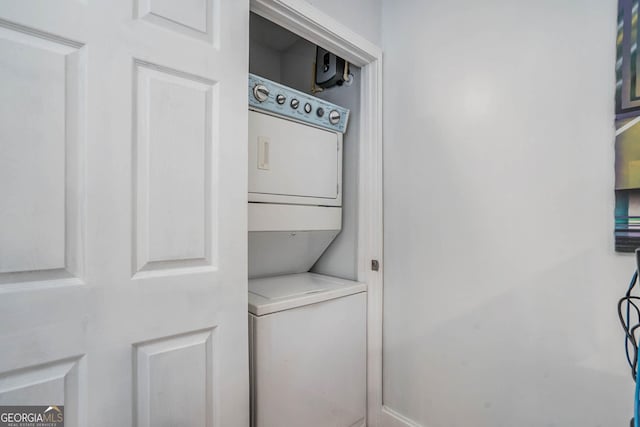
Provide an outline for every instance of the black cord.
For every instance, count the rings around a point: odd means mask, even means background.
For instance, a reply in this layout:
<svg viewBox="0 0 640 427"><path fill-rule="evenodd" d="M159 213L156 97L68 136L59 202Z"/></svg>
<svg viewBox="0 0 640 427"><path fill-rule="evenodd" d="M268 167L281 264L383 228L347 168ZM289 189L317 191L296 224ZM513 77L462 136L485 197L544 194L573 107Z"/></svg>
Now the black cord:
<svg viewBox="0 0 640 427"><path fill-rule="evenodd" d="M630 364L632 378L633 378L635 382L636 374L636 366L633 365L632 360L634 360L628 352L630 342L634 355L637 351L637 346L634 337L631 335L630 330L625 320L622 307L624 302L628 302L629 297L622 297L618 302L618 314L619 320L625 333L626 339L625 343L627 354L628 361Z"/></svg>
<svg viewBox="0 0 640 427"><path fill-rule="evenodd" d="M639 354L638 341L636 337L637 331L640 330L640 310L634 301L640 301L640 297L632 296L632 292L638 283L639 270L635 270L624 297L619 300L617 305L619 320L625 333L625 349L626 357L631 369L632 378L636 384L634 398L634 418L631 418L630 427L637 426L639 417L638 411L640 399L640 378L638 375L638 358ZM636 264L640 270L640 247L636 251ZM631 309L635 310L635 317L633 323ZM623 312L623 306L626 302L624 313Z"/></svg>
<svg viewBox="0 0 640 427"><path fill-rule="evenodd" d="M636 338L636 333L640 328L640 308L636 305L635 301L640 301L640 297L630 295L636 284L635 280L626 293L625 296L618 301L618 313L619 319L626 336L626 342L625 340L627 354L630 364L631 372L634 382L636 381L637 371L638 341ZM623 307L626 302L625 309L630 311L632 307L635 312L637 321L631 323L631 317L628 322L625 318L627 314ZM631 354L629 354L629 347L631 347Z"/></svg>
<svg viewBox="0 0 640 427"><path fill-rule="evenodd" d="M638 367L637 364L638 360L637 356L638 348L638 340L635 332L639 325L640 327L640 310L636 304L632 300L628 294L625 299L627 303L627 311L629 314L629 308L633 307L636 313L636 318L638 319L638 323L629 331L632 338L627 338L625 342L625 350L627 354L627 358L631 361L631 367L634 374L634 378L638 377L637 376L637 371ZM632 354L629 354L629 344L631 344ZM627 325L627 328L631 325L630 316L629 317L629 325Z"/></svg>

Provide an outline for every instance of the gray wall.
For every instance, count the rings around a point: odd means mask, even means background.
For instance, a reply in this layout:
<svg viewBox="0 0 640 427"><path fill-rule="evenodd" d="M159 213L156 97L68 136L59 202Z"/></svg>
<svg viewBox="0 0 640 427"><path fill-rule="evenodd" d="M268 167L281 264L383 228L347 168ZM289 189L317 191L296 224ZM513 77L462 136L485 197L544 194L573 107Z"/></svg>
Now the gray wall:
<svg viewBox="0 0 640 427"><path fill-rule="evenodd" d="M385 209L384 404L426 427L527 427L627 426L632 413L633 389L623 352L623 336L615 315L617 298L623 294L634 265L633 258L613 253L613 154L614 72L616 25L616 0L463 0L383 1Z"/></svg>
<svg viewBox="0 0 640 427"><path fill-rule="evenodd" d="M250 40L249 58L250 68L250 72L274 81L279 81L281 77L281 67L279 58L280 52ZM277 61L273 59L277 57Z"/></svg>

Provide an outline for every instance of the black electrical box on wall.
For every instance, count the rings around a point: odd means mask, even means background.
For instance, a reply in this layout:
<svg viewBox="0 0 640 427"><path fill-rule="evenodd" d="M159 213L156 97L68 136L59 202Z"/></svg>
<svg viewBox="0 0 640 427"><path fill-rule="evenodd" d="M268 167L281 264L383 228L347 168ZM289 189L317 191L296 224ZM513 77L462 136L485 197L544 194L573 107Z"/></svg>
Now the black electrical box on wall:
<svg viewBox="0 0 640 427"><path fill-rule="evenodd" d="M316 83L319 87L326 88L332 87L337 85L340 86L345 82L344 77L346 64L345 60L326 50L320 47L316 47Z"/></svg>

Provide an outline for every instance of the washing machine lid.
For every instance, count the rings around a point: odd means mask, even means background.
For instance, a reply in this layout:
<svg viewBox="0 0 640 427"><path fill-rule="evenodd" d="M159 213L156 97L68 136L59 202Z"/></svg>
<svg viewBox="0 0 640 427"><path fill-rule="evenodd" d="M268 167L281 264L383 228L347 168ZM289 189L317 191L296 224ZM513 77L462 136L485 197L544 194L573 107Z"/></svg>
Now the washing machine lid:
<svg viewBox="0 0 640 427"><path fill-rule="evenodd" d="M254 279L249 279L249 313L259 316L346 296L366 291L366 284L358 282L312 273L301 273L288 275Z"/></svg>

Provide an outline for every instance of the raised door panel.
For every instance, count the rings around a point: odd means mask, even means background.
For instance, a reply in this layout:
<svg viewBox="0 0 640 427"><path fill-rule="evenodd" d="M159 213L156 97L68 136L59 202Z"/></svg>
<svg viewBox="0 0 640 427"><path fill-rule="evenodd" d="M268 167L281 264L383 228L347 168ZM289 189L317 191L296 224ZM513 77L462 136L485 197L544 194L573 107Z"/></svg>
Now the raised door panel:
<svg viewBox="0 0 640 427"><path fill-rule="evenodd" d="M215 227L214 206L215 182L211 179L215 158L212 142L214 131L214 102L217 98L214 83L205 79L149 64L136 63L136 93L135 182L136 200L134 216L136 233L135 240L136 252L135 271L212 266L215 254Z"/></svg>
<svg viewBox="0 0 640 427"><path fill-rule="evenodd" d="M214 30L217 26L213 20L218 17L217 9L218 5L218 0L138 0L136 11L136 17L147 20L155 24L166 28L189 36L206 40L212 42L216 42Z"/></svg>
<svg viewBox="0 0 640 427"><path fill-rule="evenodd" d="M135 345L135 393L137 426L142 427L183 426L200 427L214 427L216 398L213 391L214 357L214 345L215 329L209 329Z"/></svg>
<svg viewBox="0 0 640 427"><path fill-rule="evenodd" d="M85 419L86 403L86 360L82 358L74 358L32 367L24 368L17 371L0 375L0 406L13 406L30 405L34 406L51 405L60 406L59 411L63 413L65 426L74 427L80 427L84 425L81 420Z"/></svg>
<svg viewBox="0 0 640 427"><path fill-rule="evenodd" d="M5 101L0 104L0 140L3 144L0 159L0 224L0 284L67 277L81 276L81 220L82 177L79 171L83 160L82 153L84 118L84 60L85 50L80 44L16 25L0 22L0 93Z"/></svg>

